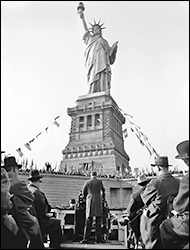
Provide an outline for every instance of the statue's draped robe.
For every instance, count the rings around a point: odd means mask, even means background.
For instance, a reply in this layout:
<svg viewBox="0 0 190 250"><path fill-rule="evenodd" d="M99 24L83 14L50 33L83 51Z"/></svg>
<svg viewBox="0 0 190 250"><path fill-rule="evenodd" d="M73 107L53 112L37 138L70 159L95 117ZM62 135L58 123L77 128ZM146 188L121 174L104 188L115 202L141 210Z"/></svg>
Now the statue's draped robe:
<svg viewBox="0 0 190 250"><path fill-rule="evenodd" d="M99 92L104 91L109 94L110 89L111 75L111 71L110 64L114 64L116 51L111 52L111 48L108 43L103 37L95 36L91 35L89 31L87 31L84 36L83 38L86 45L87 46L85 52L85 65L87 69L87 79L90 89L89 88L89 93Z"/></svg>

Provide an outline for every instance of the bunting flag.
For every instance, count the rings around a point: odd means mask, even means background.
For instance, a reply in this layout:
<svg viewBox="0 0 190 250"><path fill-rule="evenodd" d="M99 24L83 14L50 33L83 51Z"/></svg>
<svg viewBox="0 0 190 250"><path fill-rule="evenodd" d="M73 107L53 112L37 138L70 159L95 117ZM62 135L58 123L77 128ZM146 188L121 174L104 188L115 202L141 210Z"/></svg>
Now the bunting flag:
<svg viewBox="0 0 190 250"><path fill-rule="evenodd" d="M132 116L131 115L124 112L123 114L126 116L128 116L132 118L134 117Z"/></svg>
<svg viewBox="0 0 190 250"><path fill-rule="evenodd" d="M28 167L28 159L26 159L25 164L25 169L29 168Z"/></svg>
<svg viewBox="0 0 190 250"><path fill-rule="evenodd" d="M31 144L27 143L25 145L28 150L32 150L30 145Z"/></svg>
<svg viewBox="0 0 190 250"><path fill-rule="evenodd" d="M134 126L135 126L135 128L141 129L139 126L132 122L128 119L129 122Z"/></svg>
<svg viewBox="0 0 190 250"><path fill-rule="evenodd" d="M154 154L158 156L159 156L155 149L153 147L152 149Z"/></svg>
<svg viewBox="0 0 190 250"><path fill-rule="evenodd" d="M151 150L146 146L145 146L147 149L151 157L152 153Z"/></svg>
<svg viewBox="0 0 190 250"><path fill-rule="evenodd" d="M142 135L145 141L146 139L148 142L148 137L142 133Z"/></svg>
<svg viewBox="0 0 190 250"><path fill-rule="evenodd" d="M146 148L148 151L150 155L150 156L154 155L154 157L158 157L159 155L156 151L151 145L149 141L147 136L142 132L140 127L129 119L130 118L128 117L133 118L132 116L126 113L121 109L119 108L120 111L122 111L123 115L128 116L127 119L129 123L131 131L135 134L139 141L142 146L146 147ZM125 133L127 133L127 132L126 128L123 132L124 133L124 137L126 138Z"/></svg>
<svg viewBox="0 0 190 250"><path fill-rule="evenodd" d="M141 145L146 147L150 155L151 157L153 153L153 148L147 139L149 138L146 136L140 131L136 128L135 134L136 136L139 140Z"/></svg>
<svg viewBox="0 0 190 250"><path fill-rule="evenodd" d="M33 169L34 162L33 164L33 160L32 158L30 166L30 170L34 170Z"/></svg>
<svg viewBox="0 0 190 250"><path fill-rule="evenodd" d="M23 168L25 168L25 158L23 158L22 165Z"/></svg>
<svg viewBox="0 0 190 250"><path fill-rule="evenodd" d="M38 137L43 133L41 132L37 134L36 137L35 137L27 143L23 145L27 148L27 149L31 151L32 149L30 144L37 138L38 140ZM16 150L21 158L23 155L24 155L20 147L17 149ZM58 128L60 125L56 120L61 116L57 116L54 120L53 124L57 126ZM48 133L49 126L45 128L45 131ZM7 157L12 153L10 153L5 156Z"/></svg>
<svg viewBox="0 0 190 250"><path fill-rule="evenodd" d="M145 146L145 145L141 139L138 140L140 140L140 144L143 146Z"/></svg>
<svg viewBox="0 0 190 250"><path fill-rule="evenodd" d="M127 128L126 127L123 131L123 134L126 139L128 136Z"/></svg>
<svg viewBox="0 0 190 250"><path fill-rule="evenodd" d="M20 157L24 156L23 155L22 150L21 152L21 148L19 148L15 151L17 151Z"/></svg>
<svg viewBox="0 0 190 250"><path fill-rule="evenodd" d="M41 131L36 137L38 140L38 138L42 133Z"/></svg>
<svg viewBox="0 0 190 250"><path fill-rule="evenodd" d="M125 113L122 109L118 107L118 109L124 114L122 115L128 116L132 118L134 117L129 114Z"/></svg>
<svg viewBox="0 0 190 250"><path fill-rule="evenodd" d="M58 119L60 116L56 116L58 117L54 118L54 120Z"/></svg>
<svg viewBox="0 0 190 250"><path fill-rule="evenodd" d="M59 124L56 120L52 123L58 127L61 125Z"/></svg>
<svg viewBox="0 0 190 250"><path fill-rule="evenodd" d="M140 141L141 139L141 138L140 134L138 130L135 130L134 132L136 136Z"/></svg>
<svg viewBox="0 0 190 250"><path fill-rule="evenodd" d="M31 143L36 139L34 137L33 139L28 142Z"/></svg>

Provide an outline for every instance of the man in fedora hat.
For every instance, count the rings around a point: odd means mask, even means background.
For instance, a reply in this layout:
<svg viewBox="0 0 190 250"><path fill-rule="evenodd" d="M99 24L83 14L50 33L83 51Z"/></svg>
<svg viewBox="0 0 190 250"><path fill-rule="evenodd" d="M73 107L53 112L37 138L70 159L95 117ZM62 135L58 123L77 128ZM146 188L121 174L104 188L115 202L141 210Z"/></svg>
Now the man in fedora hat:
<svg viewBox="0 0 190 250"><path fill-rule="evenodd" d="M2 166L8 173L9 178L10 182L10 193L12 196L11 200L13 204L13 215L16 222L25 237L25 242L22 243L24 244L23 248L26 248L28 243L30 243L29 248L38 249L43 249L44 247L41 232L38 221L36 217L30 214L29 209L33 204L34 200L34 196L33 195L27 187L25 181L23 181L19 180L18 175L19 169L23 166L18 164L17 163L15 157L11 156L9 157L5 157L4 161L4 165ZM23 241L24 241L24 237L23 236Z"/></svg>
<svg viewBox="0 0 190 250"><path fill-rule="evenodd" d="M188 169L188 173L181 179L178 193L173 202L173 209L174 209L173 213L174 215L168 219L165 220L160 226L160 232L163 244L166 250L166 248L171 245L171 242L175 242L179 244L178 247L180 248L181 245L186 245L185 249L189 249L189 171ZM183 160L188 167L189 167L189 139L178 144L176 148L178 153L178 155L174 158Z"/></svg>
<svg viewBox="0 0 190 250"><path fill-rule="evenodd" d="M141 194L142 200L147 207L143 209L143 213L141 216L140 226L140 230L142 241L146 249L161 249L161 243L160 234L158 229L161 222L167 218L168 212L168 201L170 198L170 202L177 194L179 186L179 180L172 176L168 171L169 166L168 161L168 156L159 156L155 159L155 163L150 165L154 166L157 171L157 178L150 181L147 185L145 189Z"/></svg>
<svg viewBox="0 0 190 250"><path fill-rule="evenodd" d="M50 246L54 249L60 249L60 243L61 245L63 239L62 234L61 225L61 221L53 217L50 217L48 213L50 213L51 209L51 206L48 201L44 193L40 190L40 186L41 180L43 177L39 172L38 170L31 170L30 174L28 179L30 182L28 186L29 190L31 191L35 198L34 201L34 206L36 214L37 217L39 222L43 237L44 236L49 233L50 241Z"/></svg>
<svg viewBox="0 0 190 250"><path fill-rule="evenodd" d="M79 243L89 243L91 234L91 231L93 219L94 216L96 219L96 234L95 232L96 238L96 242L99 243L103 242L101 238L101 224L103 208L102 207L102 200L105 195L105 190L103 186L102 180L98 180L97 177L97 173L96 171L92 171L91 175L91 179L86 181L83 186L82 191L83 196L86 198L86 218L84 232L83 240Z"/></svg>

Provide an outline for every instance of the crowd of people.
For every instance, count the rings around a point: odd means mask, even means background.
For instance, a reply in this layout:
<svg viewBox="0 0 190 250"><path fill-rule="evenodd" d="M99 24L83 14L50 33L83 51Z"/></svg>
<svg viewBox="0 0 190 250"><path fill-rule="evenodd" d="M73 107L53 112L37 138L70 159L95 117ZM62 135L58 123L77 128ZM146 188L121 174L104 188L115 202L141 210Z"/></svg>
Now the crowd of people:
<svg viewBox="0 0 190 250"><path fill-rule="evenodd" d="M67 171L55 170L39 169L39 171L40 173L49 174L63 175L76 176L83 176L90 177L91 173L89 172L81 171L77 170ZM140 172L137 176L137 174L127 173L126 172L125 177L122 177L119 173L119 175L115 173L117 171L113 171L113 173L101 173L97 172L97 177L104 178L117 178L121 179L136 178L140 175L142 174ZM169 170L169 171L171 174L182 175L187 172L185 169L184 173L182 170ZM157 173L155 172L149 172L147 173L142 173L147 177L156 177L157 175ZM29 168L25 169L22 169L22 168L18 171L23 173L25 172L29 173L31 171Z"/></svg>
<svg viewBox="0 0 190 250"><path fill-rule="evenodd" d="M181 180L173 176L168 170L169 165L167 156L159 156L152 165L157 170L157 177L149 181L144 183L144 187L131 195L131 199L127 211L127 215L118 222L122 225L128 225L132 230L135 236L137 245L140 239L141 245L144 249L189 249L189 172L183 176ZM182 159L189 168L189 141L183 141L177 145L177 150L178 154L175 158Z"/></svg>
<svg viewBox="0 0 190 250"><path fill-rule="evenodd" d="M147 178L146 175L139 175L136 182L141 188L132 194L126 212L127 216L117 221L122 225L128 225L135 239L136 248L138 248L138 241L144 249L176 249L189 248L189 172L180 179L173 176L168 170L170 165L167 156L158 156L154 164L151 164L157 174L156 178ZM51 207L44 193L40 190L40 186L43 176L40 171L36 170L31 171L28 178L29 184L24 181L19 180L19 171L22 166L17 163L15 157L9 156L4 159L4 163L1 167L1 249L43 249L48 234L50 241L50 247L54 249L59 249L63 240L63 232L61 228L61 221L52 216ZM106 221L108 209L105 198L105 189L102 180L98 178L98 173L92 170L90 179L86 180L81 191L79 193L79 198L77 202L73 199L70 200L68 209L75 209L76 213L83 221L83 228L81 221L78 226L78 230L82 235L81 243L87 244L91 242L91 229L95 221L95 243L104 243L102 236L102 223L104 220L104 226L107 231ZM184 141L177 145L177 159L182 159L188 167L189 165L189 141Z"/></svg>
<svg viewBox="0 0 190 250"><path fill-rule="evenodd" d="M51 207L47 200L45 194L40 189L41 177L38 170L33 170L30 174L29 179L30 183L27 187L26 181L20 181L18 176L19 170L22 166L18 164L13 156L4 158L4 165L1 166L1 249L45 249L45 236L49 233L51 249L59 249L62 242L62 231L60 221L47 214L51 211Z"/></svg>

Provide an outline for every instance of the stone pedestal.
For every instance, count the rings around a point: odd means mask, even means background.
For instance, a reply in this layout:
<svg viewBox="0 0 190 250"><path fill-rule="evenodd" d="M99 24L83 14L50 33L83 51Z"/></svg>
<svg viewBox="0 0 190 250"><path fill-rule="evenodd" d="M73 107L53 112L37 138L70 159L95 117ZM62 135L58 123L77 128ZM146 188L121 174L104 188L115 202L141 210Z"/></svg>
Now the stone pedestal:
<svg viewBox="0 0 190 250"><path fill-rule="evenodd" d="M104 92L95 93L81 96L79 96L76 102L76 106L72 108L68 108L67 112L71 119L71 123L69 143L62 152L63 154L63 159L61 163L61 170L64 171L90 171L95 170L103 174L105 173L125 175L126 171L129 167L129 157L124 149L124 143L122 130L122 126L125 122L125 118L121 113L116 103L112 97Z"/></svg>

